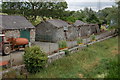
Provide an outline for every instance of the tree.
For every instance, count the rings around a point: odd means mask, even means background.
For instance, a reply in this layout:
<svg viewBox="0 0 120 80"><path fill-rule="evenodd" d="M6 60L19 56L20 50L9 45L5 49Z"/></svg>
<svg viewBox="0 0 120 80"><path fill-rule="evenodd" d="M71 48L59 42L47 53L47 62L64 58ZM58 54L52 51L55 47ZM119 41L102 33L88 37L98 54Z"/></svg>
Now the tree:
<svg viewBox="0 0 120 80"><path fill-rule="evenodd" d="M116 6L112 6L112 8L106 8L102 10L98 11L99 16L98 14L100 21L101 19L103 23L106 19L108 25L109 24L110 24L111 21L114 21L112 22L116 24L117 21L118 9Z"/></svg>
<svg viewBox="0 0 120 80"><path fill-rule="evenodd" d="M26 16L25 17L32 22L33 21L35 21L37 16L38 16L45 17L43 16L57 18L62 18L64 16L64 12L67 7L67 3L65 2L59 2L58 0L51 2L45 2L46 0L43 2L34 2L31 0L28 1L30 2L3 2L2 5L2 12L5 13L9 14L10 15L14 14Z"/></svg>
<svg viewBox="0 0 120 80"><path fill-rule="evenodd" d="M92 23L99 23L99 20L95 14L93 14L89 15L89 16L86 20L87 22Z"/></svg>
<svg viewBox="0 0 120 80"><path fill-rule="evenodd" d="M80 10L73 13L75 14L71 15L77 19L75 20L80 20L84 22L93 23L99 23L99 20L97 16L95 11L94 11L90 8L91 9L88 8L83 9L85 10Z"/></svg>

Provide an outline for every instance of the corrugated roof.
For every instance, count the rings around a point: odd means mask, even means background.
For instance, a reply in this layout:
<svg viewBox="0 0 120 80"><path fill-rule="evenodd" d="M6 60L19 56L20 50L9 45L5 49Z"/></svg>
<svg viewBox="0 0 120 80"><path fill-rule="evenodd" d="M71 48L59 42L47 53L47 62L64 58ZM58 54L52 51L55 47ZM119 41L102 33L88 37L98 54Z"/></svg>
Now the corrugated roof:
<svg viewBox="0 0 120 80"><path fill-rule="evenodd" d="M70 26L67 22L57 19L53 19L45 21L48 22L55 26L55 27L59 28L63 27Z"/></svg>
<svg viewBox="0 0 120 80"><path fill-rule="evenodd" d="M31 28L35 28L25 17L21 16L17 16L5 15L0 15L0 19L2 19L2 23L0 23L0 27L2 27L2 29L20 29Z"/></svg>
<svg viewBox="0 0 120 80"><path fill-rule="evenodd" d="M88 24L83 22L79 20L76 20L74 24L76 26L84 25L88 25Z"/></svg>

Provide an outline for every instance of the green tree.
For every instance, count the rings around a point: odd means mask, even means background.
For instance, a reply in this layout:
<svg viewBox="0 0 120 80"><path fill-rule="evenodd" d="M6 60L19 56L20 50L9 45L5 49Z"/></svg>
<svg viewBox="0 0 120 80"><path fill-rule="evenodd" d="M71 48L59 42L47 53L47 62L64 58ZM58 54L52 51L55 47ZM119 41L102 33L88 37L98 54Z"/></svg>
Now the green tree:
<svg viewBox="0 0 120 80"><path fill-rule="evenodd" d="M102 22L106 20L109 25L112 20L114 24L115 22L116 24L117 20L118 15L117 17L118 14L118 10L117 6L112 6L112 8L106 8L99 11L98 12L99 19L103 21Z"/></svg>
<svg viewBox="0 0 120 80"><path fill-rule="evenodd" d="M53 2L34 2L31 0L28 1L30 2L3 2L2 5L2 12L5 13L9 14L10 15L14 14L21 15L25 16L27 19L31 21L31 22L36 20L37 16L38 16L45 17L43 16L57 18L62 18L64 16L64 12L67 7L67 3L65 2L60 2L57 0Z"/></svg>
<svg viewBox="0 0 120 80"><path fill-rule="evenodd" d="M79 10L75 12L74 13L72 16L75 17L76 20L80 20L84 22L93 23L99 23L99 20L97 16L95 10L94 12L91 8L89 9L90 8L86 8L83 10Z"/></svg>

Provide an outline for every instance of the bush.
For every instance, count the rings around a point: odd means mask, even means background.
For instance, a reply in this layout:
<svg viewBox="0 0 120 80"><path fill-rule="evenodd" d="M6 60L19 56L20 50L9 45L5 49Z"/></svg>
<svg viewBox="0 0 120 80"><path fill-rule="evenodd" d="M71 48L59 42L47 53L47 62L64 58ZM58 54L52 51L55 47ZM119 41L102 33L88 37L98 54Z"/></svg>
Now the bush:
<svg viewBox="0 0 120 80"><path fill-rule="evenodd" d="M80 38L77 38L77 44L79 44L83 42L84 41Z"/></svg>
<svg viewBox="0 0 120 80"><path fill-rule="evenodd" d="M29 47L25 49L25 53L23 57L24 57L24 59L25 67L26 67L28 72L33 73L40 72L42 68L43 69L44 68L47 62L47 58L48 59L44 52L42 52L38 46L31 46L33 47Z"/></svg>
<svg viewBox="0 0 120 80"><path fill-rule="evenodd" d="M78 19L72 16L68 16L70 17L64 17L60 19L73 23Z"/></svg>
<svg viewBox="0 0 120 80"><path fill-rule="evenodd" d="M66 48L67 46L67 42L65 41L60 41L58 42L59 48Z"/></svg>

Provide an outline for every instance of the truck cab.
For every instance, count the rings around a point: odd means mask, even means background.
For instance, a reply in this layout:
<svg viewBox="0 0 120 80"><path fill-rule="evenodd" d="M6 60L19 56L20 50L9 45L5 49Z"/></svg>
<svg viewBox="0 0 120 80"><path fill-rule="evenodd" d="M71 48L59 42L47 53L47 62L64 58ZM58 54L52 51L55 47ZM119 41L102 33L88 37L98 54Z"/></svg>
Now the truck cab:
<svg viewBox="0 0 120 80"><path fill-rule="evenodd" d="M10 54L11 50L10 47L9 42L4 42L4 39L5 35L4 34L0 34L0 53L1 51L3 56L4 55Z"/></svg>

